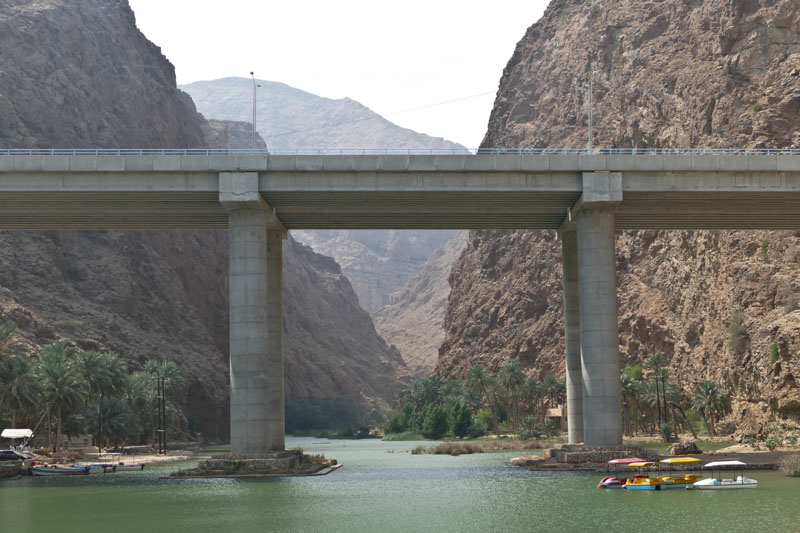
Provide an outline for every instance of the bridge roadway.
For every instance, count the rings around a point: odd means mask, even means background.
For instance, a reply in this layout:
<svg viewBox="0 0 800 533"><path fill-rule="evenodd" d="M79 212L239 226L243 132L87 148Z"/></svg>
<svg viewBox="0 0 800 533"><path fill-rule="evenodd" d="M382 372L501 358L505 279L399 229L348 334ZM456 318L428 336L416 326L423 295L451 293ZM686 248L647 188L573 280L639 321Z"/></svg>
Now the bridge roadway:
<svg viewBox="0 0 800 533"><path fill-rule="evenodd" d="M668 155L541 155L519 154L475 155L189 155L161 154L33 155L0 153L0 229L229 229L231 405L232 453L255 454L284 447L283 351L282 344L282 242L288 229L557 229L562 240L563 259L569 441L597 445L620 444L622 439L614 239L614 229L800 229L800 155Z"/></svg>

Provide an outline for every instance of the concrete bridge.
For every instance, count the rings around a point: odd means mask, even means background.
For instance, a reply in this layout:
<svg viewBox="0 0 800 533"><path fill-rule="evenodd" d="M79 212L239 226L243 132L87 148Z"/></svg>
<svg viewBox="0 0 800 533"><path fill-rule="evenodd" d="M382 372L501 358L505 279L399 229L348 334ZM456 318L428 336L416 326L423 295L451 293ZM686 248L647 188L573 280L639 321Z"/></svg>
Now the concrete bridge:
<svg viewBox="0 0 800 533"><path fill-rule="evenodd" d="M229 233L230 295L231 431L233 454L256 454L284 447L284 402L282 332L282 240L290 229L557 229L562 240L569 440L590 445L621 444L622 432L614 242L615 229L800 229L800 152L736 150L647 151L605 151L599 154L547 149L536 152L512 149L477 155L454 154L280 155L210 151L80 150L0 151L0 229L227 229Z"/></svg>

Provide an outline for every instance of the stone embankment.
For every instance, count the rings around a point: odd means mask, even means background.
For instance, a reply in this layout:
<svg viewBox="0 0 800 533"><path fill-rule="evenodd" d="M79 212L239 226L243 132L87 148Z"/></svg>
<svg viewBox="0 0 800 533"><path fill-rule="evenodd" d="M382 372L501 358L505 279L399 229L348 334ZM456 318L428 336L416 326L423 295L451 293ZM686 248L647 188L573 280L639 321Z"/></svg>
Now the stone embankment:
<svg viewBox="0 0 800 533"><path fill-rule="evenodd" d="M286 450L255 456L217 455L206 460L199 462L197 468L177 471L171 474L172 477L187 478L256 477L277 477L323 475L327 474L341 466L335 459L326 459L321 456L312 456L305 454L300 450Z"/></svg>
<svg viewBox="0 0 800 533"><path fill-rule="evenodd" d="M519 457L511 459L512 464L529 470L550 471L596 471L600 472L617 471L625 468L608 465L609 460L628 457L635 457L655 462L665 458L653 450L643 448L635 445L625 446L586 447L581 445L563 445L558 448L545 449L543 456ZM794 452L773 452L723 453L719 452L691 455L701 460L697 463L677 464L657 466L641 469L646 472L657 472L665 469L679 471L701 470L703 464L713 461L732 460L741 460L746 466L736 469L753 470L778 470L780 460L785 456Z"/></svg>

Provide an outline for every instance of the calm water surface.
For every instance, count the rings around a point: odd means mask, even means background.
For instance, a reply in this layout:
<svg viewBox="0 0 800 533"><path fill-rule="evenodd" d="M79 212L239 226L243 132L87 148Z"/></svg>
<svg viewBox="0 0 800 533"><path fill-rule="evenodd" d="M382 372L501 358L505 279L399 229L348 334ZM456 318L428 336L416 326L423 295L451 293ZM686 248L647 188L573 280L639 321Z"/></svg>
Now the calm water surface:
<svg viewBox="0 0 800 533"><path fill-rule="evenodd" d="M510 466L508 460L520 452L498 452L456 457L444 456L412 456L408 451L420 443L367 441L327 441L311 438L289 438L287 445L337 458L345 466L328 476L262 480L182 480L160 479L178 466L174 463L141 472L58 478L18 478L0 482L0 531L17 533L36 532L249 532L292 531L317 532L347 531L596 531L612 528L616 531L756 531L787 532L800 530L800 479L787 478L776 472L753 473L760 487L753 491L700 492L696 491L636 492L595 489L599 475L531 472Z"/></svg>

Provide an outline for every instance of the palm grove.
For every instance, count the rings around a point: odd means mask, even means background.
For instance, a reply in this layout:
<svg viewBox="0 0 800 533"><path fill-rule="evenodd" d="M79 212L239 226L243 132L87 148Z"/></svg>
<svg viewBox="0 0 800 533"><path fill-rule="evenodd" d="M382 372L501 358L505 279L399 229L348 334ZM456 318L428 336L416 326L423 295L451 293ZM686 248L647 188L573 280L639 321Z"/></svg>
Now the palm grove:
<svg viewBox="0 0 800 533"><path fill-rule="evenodd" d="M25 340L13 323L0 324L0 422L6 427L30 427L38 434L47 434L48 447L56 451L63 436L91 435L96 445L103 446L147 443L154 441L157 422L157 403L156 380L164 377L168 396L181 394L183 380L176 365L171 362L146 361L142 370L129 372L126 363L116 354L80 350L63 341L44 346L36 353L33 346ZM175 406L167 400L167 421L174 420L177 414Z"/></svg>
<svg viewBox="0 0 800 533"><path fill-rule="evenodd" d="M525 439L556 435L560 431L553 419L547 416L547 409L564 404L566 389L565 382L552 375L541 378L526 375L517 359L509 359L495 375L480 365L472 367L462 380L448 380L436 375L415 380L399 394L395 408L396 413L383 428L386 434L406 434L410 438L418 433L427 438L438 439L446 435L457 437L475 437L489 433L512 432ZM662 353L648 355L643 364L626 367L621 376L623 425L626 435L647 434L661 434L665 441L681 430L695 433L699 423L705 425L709 434L715 435L715 421L727 408L727 397L714 381L705 381L696 388L692 397L687 397L673 382Z"/></svg>

